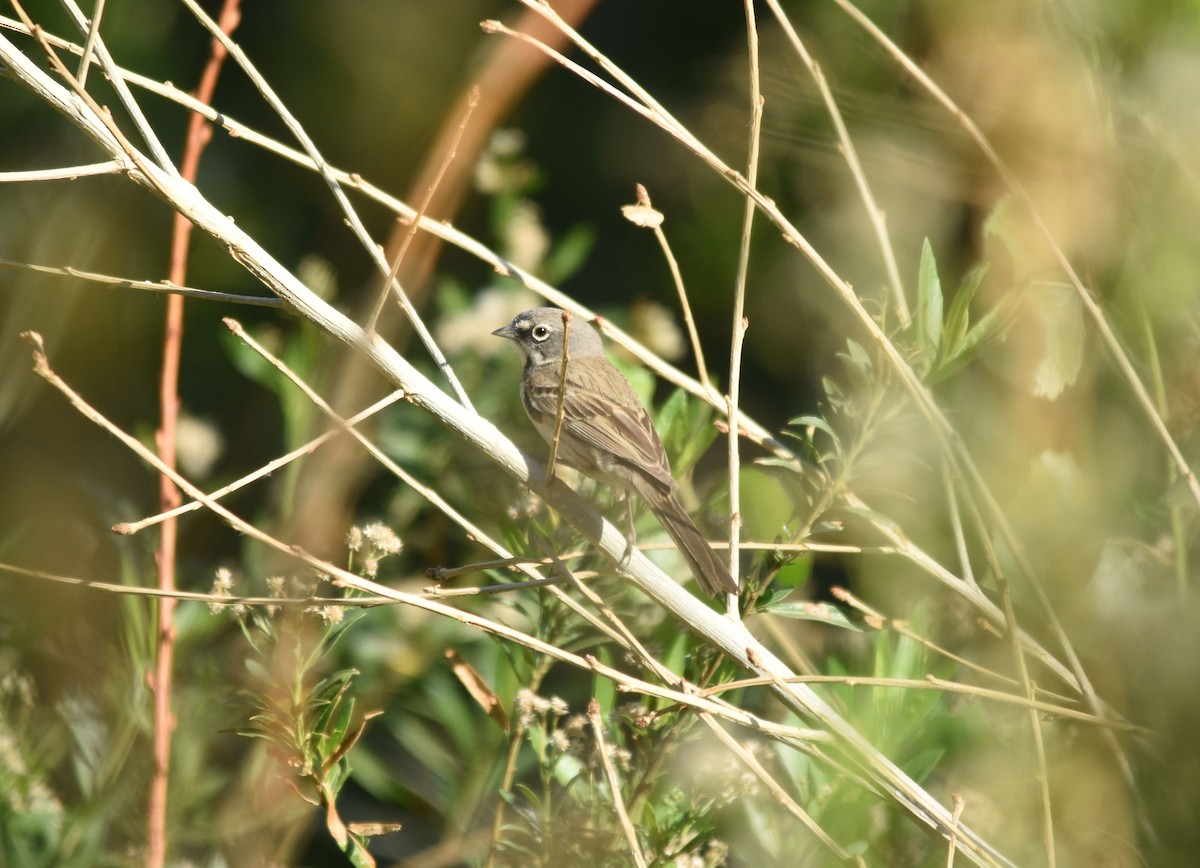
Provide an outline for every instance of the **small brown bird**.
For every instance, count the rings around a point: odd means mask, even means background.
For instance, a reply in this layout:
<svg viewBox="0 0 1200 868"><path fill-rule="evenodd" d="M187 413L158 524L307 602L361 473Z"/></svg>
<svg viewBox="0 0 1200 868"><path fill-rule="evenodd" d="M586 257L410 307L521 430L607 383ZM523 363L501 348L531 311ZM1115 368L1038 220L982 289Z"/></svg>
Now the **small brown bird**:
<svg viewBox="0 0 1200 868"><path fill-rule="evenodd" d="M712 549L675 496L676 486L665 451L646 411L629 382L605 357L599 333L589 324L574 317L570 322L570 339L557 460L597 480L637 495L648 505L678 546L705 594L737 593L738 588L724 562ZM557 418L559 388L562 374L564 326L562 310L539 307L517 315L510 324L492 333L515 341L527 358L521 382L521 397L528 416L548 443L553 439Z"/></svg>

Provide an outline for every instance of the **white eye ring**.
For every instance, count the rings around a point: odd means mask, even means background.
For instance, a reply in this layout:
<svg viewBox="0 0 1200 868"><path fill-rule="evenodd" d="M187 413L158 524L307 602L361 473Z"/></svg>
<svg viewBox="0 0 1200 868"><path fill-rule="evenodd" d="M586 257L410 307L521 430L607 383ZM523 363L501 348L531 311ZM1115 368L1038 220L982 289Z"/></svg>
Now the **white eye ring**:
<svg viewBox="0 0 1200 868"><path fill-rule="evenodd" d="M550 329L544 325L537 325L532 329L531 333L534 339L538 341L544 341L550 336Z"/></svg>

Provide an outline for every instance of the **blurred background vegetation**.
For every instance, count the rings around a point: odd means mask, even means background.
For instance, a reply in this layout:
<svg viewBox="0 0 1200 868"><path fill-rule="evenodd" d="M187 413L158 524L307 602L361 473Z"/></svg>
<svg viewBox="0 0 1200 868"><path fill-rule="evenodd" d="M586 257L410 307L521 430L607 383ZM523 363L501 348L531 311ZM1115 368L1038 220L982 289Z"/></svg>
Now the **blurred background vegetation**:
<svg viewBox="0 0 1200 868"><path fill-rule="evenodd" d="M915 309L925 240L947 303L972 286L972 323L995 311L989 340L950 366L922 370L1006 513L1101 699L1146 732L1120 738L1132 779L1094 728L1060 723L1045 727L1058 850L1065 865L1189 865L1200 850L1200 620L1196 597L1196 505L1029 219L962 127L833 2L782 3L828 79L884 213L909 302ZM196 864L340 864L322 816L293 793L277 731L250 718L296 677L322 709L382 710L350 753L339 804L347 820L405 824L371 845L376 857L428 866L485 862L510 738L466 692L446 649L473 665L525 728L498 864L623 863L616 822L586 798L587 764L565 766L589 697L616 713L613 688L459 625L400 607L364 609L336 628L302 615L242 618L183 603L179 616L170 825L171 859ZM481 19L519 20L517 2L274 2L246 3L236 39L332 162L415 204L445 153L438 133L459 125L463 95L486 72L479 152L460 155L461 191L429 209L630 331L659 354L693 373L669 272L655 239L620 216L646 184L682 269L710 366L723 390L744 199L667 135L557 66L535 75L504 107L487 103L510 70L493 64L504 37L483 35ZM1200 244L1200 6L1192 2L864 2L858 6L974 119L1027 190L1124 345L1191 466L1200 465ZM41 331L58 372L120 426L153 443L164 297L0 268L0 562L91 580L155 585L155 534L118 538L110 526L157 512L157 478L131 454L80 416L32 374L21 330ZM0 832L8 865L89 865L140 862L150 758L153 603L0 572ZM852 318L814 269L760 220L751 252L743 407L810 457L831 453L859 496L954 570L959 550L936 446ZM323 426L319 414L227 334L220 318L235 315L347 414L386 394L386 383L353 365L337 342L276 311L188 301L181 392L190 439L180 445L190 477L211 489L304 442ZM840 687L828 693L866 734L936 794L964 796L964 819L1020 865L1044 861L1028 723L1023 711L922 692ZM612 729L650 795L638 825L661 859L686 864L823 864L833 857L686 722L665 716L640 729L630 709ZM922 347L896 320L877 243L818 93L765 8L758 9L765 109L759 184L920 364ZM733 166L744 165L750 112L743 5L608 1L582 11L579 29ZM349 447L325 451L234 496L233 509L303 547L342 563L351 526L382 520L404 544L378 567L380 581L414 591L431 583L424 571L488 558L452 523ZM362 322L379 282L321 179L218 130L200 165L198 187L280 260ZM0 186L0 258L154 280L166 277L171 215L163 204L118 176ZM518 357L487 333L537 300L461 250L427 247L411 257L406 282L479 410L535 456L544 449L517 405ZM911 565L884 556L753 556L744 561L750 577L828 604L839 586L958 654L1008 673L1007 645L978 624L975 613ZM383 450L488 529L527 553L579 545L502 473L411 406L397 405L371 431ZM835 840L873 864L945 864L945 848L829 769L762 743L756 746ZM854 625L777 618L766 634L822 673L971 679L955 663L846 608ZM109 3L102 33L121 66L191 90L210 42L181 4ZM747 448L742 497L746 539L879 544L846 514L810 515L812 492ZM0 172L98 160L91 142L7 77L0 80ZM658 408L676 467L699 460L684 488L717 537L726 497L723 448L679 454L716 433L705 410L631 366L630 376ZM233 593L267 593L266 578L290 569L203 512L181 520L180 587L207 592L219 567L233 570ZM659 613L609 579L598 586L646 641L692 679L734 676ZM530 591L462 604L570 648L615 653L551 599ZM263 291L215 242L194 236L188 285L246 295ZM281 125L243 74L227 67L213 101L221 113L285 139ZM148 94L141 103L173 156L182 151L186 114ZM1033 593L1017 582L1013 602L1026 630L1058 650ZM25 4L49 32L79 40L58 3ZM392 215L364 201L360 212L378 241L397 237ZM432 376L434 369L400 324L387 325L398 347ZM995 594L977 539L967 539L982 585ZM738 703L770 718L781 711L749 691ZM561 706L516 703L522 687L566 702ZM303 646L311 669L272 662ZM818 417L838 440L791 419Z"/></svg>

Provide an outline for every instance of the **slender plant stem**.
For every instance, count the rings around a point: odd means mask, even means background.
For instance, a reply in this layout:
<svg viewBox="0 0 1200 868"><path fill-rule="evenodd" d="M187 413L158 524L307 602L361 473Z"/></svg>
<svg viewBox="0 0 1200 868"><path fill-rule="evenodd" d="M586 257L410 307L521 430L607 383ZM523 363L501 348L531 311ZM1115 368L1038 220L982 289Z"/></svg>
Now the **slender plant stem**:
<svg viewBox="0 0 1200 868"><path fill-rule="evenodd" d="M546 467L547 478L552 481L554 477L561 434L564 418L565 394L567 379L568 366L570 359L570 333L571 315L569 311L563 310L561 314L563 333L563 341L560 374L556 399L556 413L555 420Z"/></svg>
<svg viewBox="0 0 1200 868"><path fill-rule="evenodd" d="M597 750L600 757L604 773L609 785L614 809L630 850L633 863L638 868L646 868L647 863L623 800L620 785L606 739L598 701L593 698L589 703L587 716L591 726Z"/></svg>
<svg viewBox="0 0 1200 868"><path fill-rule="evenodd" d="M170 279L158 282L135 280L81 270L70 266L59 267L20 262L0 258L0 269L25 271L91 282L115 287L136 289L150 292L170 294L213 301L279 309L284 306L282 301L275 297L242 295L198 289L176 285Z"/></svg>
<svg viewBox="0 0 1200 868"><path fill-rule="evenodd" d="M840 149L853 178L876 236L888 278L894 305L902 327L909 324L911 316L887 226L885 214L877 203L840 110L823 71L806 47L777 0L765 0L779 23L797 55L814 80L837 134Z"/></svg>
<svg viewBox="0 0 1200 868"><path fill-rule="evenodd" d="M95 42L98 35L106 0L96 0L93 14L88 26L86 38L77 76L81 86L86 86L86 81Z"/></svg>
<svg viewBox="0 0 1200 868"><path fill-rule="evenodd" d="M756 207L752 199L746 198L734 291L729 377L726 415L729 420L738 419L744 339L749 324L745 316L745 299L749 268L752 229ZM748 145L747 176L751 185L757 184L764 99L761 90L758 34L753 0L744 0L746 23L749 73L751 120ZM730 425L727 437L730 509L729 528L729 566L735 585L740 585L741 490L740 483L740 433L735 425ZM731 601L730 612L737 612L736 602Z"/></svg>
<svg viewBox="0 0 1200 868"><path fill-rule="evenodd" d="M122 171L122 167L118 162L110 160L96 163L47 169L0 172L0 183L27 182L34 182L50 180L73 180L80 177L110 174L116 174Z"/></svg>
<svg viewBox="0 0 1200 868"><path fill-rule="evenodd" d="M470 119L480 100L480 87L476 85L471 88L461 122L440 165L417 210L416 217L409 221L408 228L368 321L368 330L375 330L390 291L394 289L402 307L410 318L415 316L415 308L398 279L399 271L409 247L417 233L441 182L454 158Z"/></svg>
<svg viewBox="0 0 1200 868"><path fill-rule="evenodd" d="M151 783L147 822L147 866L159 868L166 862L168 847L166 824L171 748L174 719L171 703L175 633L174 618L175 598L166 595L158 600L157 650L155 673L152 681L154 698L154 771ZM173 469L176 465L176 433L180 405L179 374L183 339L184 297L175 293L167 298L160 392L160 425L157 437L159 453L164 464ZM195 183L202 151L211 138L211 128L200 115L190 115L180 175L187 183ZM186 284L189 240L193 224L177 211L174 215L168 280L177 285ZM174 518L162 522L157 563L160 589L175 591L177 528ZM214 40L195 95L199 102L210 103L226 54L220 43ZM180 491L166 474L160 476L160 507L164 512L180 507ZM240 0L224 0L220 25L227 33L236 28L240 19ZM96 36L100 4L88 37L90 44ZM88 56L86 47L81 74L86 71Z"/></svg>

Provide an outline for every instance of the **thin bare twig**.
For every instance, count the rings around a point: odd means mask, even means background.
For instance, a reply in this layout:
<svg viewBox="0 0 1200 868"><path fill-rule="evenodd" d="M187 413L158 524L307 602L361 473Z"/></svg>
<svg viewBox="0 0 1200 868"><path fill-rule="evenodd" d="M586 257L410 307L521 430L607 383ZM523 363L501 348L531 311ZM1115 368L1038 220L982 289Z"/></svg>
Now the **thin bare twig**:
<svg viewBox="0 0 1200 868"><path fill-rule="evenodd" d="M343 432L341 428L335 428L322 433L305 444L285 454L262 465L252 472L207 495L213 500L217 500L255 481L269 476L296 459L313 453L328 440ZM113 526L113 532L125 535L132 535L169 518L173 518L204 507L201 502L193 500L170 510L133 522L123 522ZM403 399L405 395L397 390L359 413L345 420L345 426L352 428L381 410Z"/></svg>
<svg viewBox="0 0 1200 868"><path fill-rule="evenodd" d="M416 317L416 310L397 278L405 255L418 231L444 175L455 157L457 149L471 117L480 100L480 87L474 84L469 94L466 108L458 128L442 161L416 212L416 216L408 222L408 228L368 322L367 329L374 332L390 291L394 289L402 307L411 319Z"/></svg>
<svg viewBox="0 0 1200 868"><path fill-rule="evenodd" d="M963 797L958 793L953 793L952 798L953 808L951 832L948 849L947 858L947 868L953 868L955 851L957 842L957 834L958 826L965 804Z"/></svg>
<svg viewBox="0 0 1200 868"><path fill-rule="evenodd" d="M1141 727L1125 722L1097 716L1088 712L1011 693L950 681L930 675L923 679L911 679L846 675L804 675L783 679L784 683L834 684L849 687L886 687L915 690L927 690L965 695L993 702L1018 706L1056 717L1088 723L1108 730L1126 732L1146 732ZM701 695L709 696L753 686L775 684L775 678L760 677L740 679L700 690Z"/></svg>
<svg viewBox="0 0 1200 868"><path fill-rule="evenodd" d="M875 200L857 152L831 89L820 66L809 52L777 0L766 0L797 55L814 80L837 134L840 149L853 178L876 236L888 278L894 304L901 326L908 326L911 316L891 241L888 232L885 214Z"/></svg>
<svg viewBox="0 0 1200 868"><path fill-rule="evenodd" d="M720 395L712 385L679 264L662 228L665 217L662 213L654 209L646 187L639 182L636 186L636 205L622 207L623 214L638 226L651 229L663 252L679 297L682 315L692 348L697 367L697 374L700 382L713 396Z"/></svg>
<svg viewBox="0 0 1200 868"><path fill-rule="evenodd" d="M599 702L593 698L589 703L587 716L592 728L595 743L609 787L615 812L628 844L633 862L639 868L646 868L647 864L639 843L636 831L631 822L623 801L619 782L606 740L601 718Z"/></svg>
<svg viewBox="0 0 1200 868"><path fill-rule="evenodd" d="M124 169L120 163L111 160L91 164L45 169L0 172L0 183L36 182L54 180L73 180L80 177L120 173Z"/></svg>
<svg viewBox="0 0 1200 868"><path fill-rule="evenodd" d="M285 308L283 301L275 297L239 295L176 285L170 280L156 282L135 280L86 271L69 266L59 267L26 263L0 258L0 269L27 271L61 277L78 279L120 288L126 288L191 297L206 300L269 308Z"/></svg>
<svg viewBox="0 0 1200 868"><path fill-rule="evenodd" d="M151 683L154 699L153 775L147 812L147 866L158 868L165 864L168 850L167 829L167 805L174 716L171 705L175 632L174 621L175 598L166 595L159 600L155 674ZM173 469L176 465L176 432L180 405L179 376L183 340L184 296L176 293L168 297L164 328L163 359L160 381L160 424L156 441L163 464ZM211 128L199 114L190 116L179 177L194 185L202 152L211 138ZM170 252L169 280L176 285L185 284L192 223L180 213L175 211ZM157 566L160 589L174 592L178 527L173 517L162 522ZM194 96L198 101L210 104L226 54L220 44L214 40ZM160 507L165 512L180 506L181 493L167 475L159 477ZM220 23L222 30L230 33L240 22L240 0L224 0ZM81 65L81 75L87 71L90 47L97 37L102 2L98 2ZM97 43L104 56L107 52L102 41Z"/></svg>
<svg viewBox="0 0 1200 868"><path fill-rule="evenodd" d="M309 606L334 605L352 608L369 608L384 605L396 605L396 600L379 596L349 597L308 597L298 598L267 596L238 596L201 592L173 590L105 582L40 571L0 562L0 570L57 583L81 587L106 593L153 598L171 598L178 601L198 602L226 606L236 605L257 606Z"/></svg>
<svg viewBox="0 0 1200 868"><path fill-rule="evenodd" d="M96 0L93 14L88 27L84 49L77 76L81 86L86 86L86 80L91 61L91 57L94 45L99 32L100 23L102 18L106 0Z"/></svg>
<svg viewBox="0 0 1200 868"><path fill-rule="evenodd" d="M727 405L727 419L737 419L740 402L741 369L745 335L749 324L745 316L745 300L753 223L756 207L748 197L745 202L735 282ZM757 182L764 101L761 90L758 34L753 0L745 0L744 6L746 21L749 68L751 120L748 145L747 176L750 185L756 186ZM740 432L731 424L727 439L730 508L729 529L729 565L735 585L740 585L741 488L740 483ZM736 611L736 604L729 609Z"/></svg>
<svg viewBox="0 0 1200 868"><path fill-rule="evenodd" d="M561 314L563 329L563 340L561 366L556 401L556 414L546 467L546 473L548 480L553 480L562 429L564 421L565 393L570 355L569 351L571 315L569 311L563 310Z"/></svg>
<svg viewBox="0 0 1200 868"><path fill-rule="evenodd" d="M93 48L102 68L109 79L120 100L150 152L159 168L179 178L178 170L122 78L116 72L114 62L103 40L99 35L97 26ZM59 0L72 17L81 32L87 33L92 29L82 11L74 0ZM16 0L12 3L24 19L24 11ZM81 82L76 81L81 92L85 90Z"/></svg>

